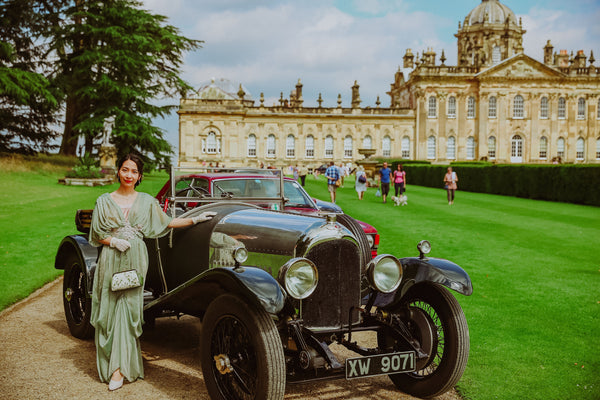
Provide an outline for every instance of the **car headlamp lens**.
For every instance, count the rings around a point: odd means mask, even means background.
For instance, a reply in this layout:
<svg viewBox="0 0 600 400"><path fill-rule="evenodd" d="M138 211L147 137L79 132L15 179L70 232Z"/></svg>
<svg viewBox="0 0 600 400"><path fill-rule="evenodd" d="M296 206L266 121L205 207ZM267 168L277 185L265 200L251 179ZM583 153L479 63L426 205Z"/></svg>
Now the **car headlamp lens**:
<svg viewBox="0 0 600 400"><path fill-rule="evenodd" d="M318 272L316 267L310 260L303 258L294 258L286 263L279 271L279 281L285 288L288 294L295 299L300 300L306 298L312 294L316 288L318 281Z"/></svg>
<svg viewBox="0 0 600 400"><path fill-rule="evenodd" d="M425 255L429 254L431 250L431 246L430 242L426 240L423 240L418 243L417 247L422 257Z"/></svg>
<svg viewBox="0 0 600 400"><path fill-rule="evenodd" d="M384 293L390 293L397 289L401 281L403 272L401 264L399 260L393 256L384 254L378 256L372 260L367 267L369 282L372 288Z"/></svg>
<svg viewBox="0 0 600 400"><path fill-rule="evenodd" d="M233 257L235 261L239 264L243 264L248 258L248 253L247 249L243 246L238 246L240 247L236 247L233 251Z"/></svg>
<svg viewBox="0 0 600 400"><path fill-rule="evenodd" d="M366 235L369 246L369 248L373 248L374 243L374 239L373 235L368 234Z"/></svg>

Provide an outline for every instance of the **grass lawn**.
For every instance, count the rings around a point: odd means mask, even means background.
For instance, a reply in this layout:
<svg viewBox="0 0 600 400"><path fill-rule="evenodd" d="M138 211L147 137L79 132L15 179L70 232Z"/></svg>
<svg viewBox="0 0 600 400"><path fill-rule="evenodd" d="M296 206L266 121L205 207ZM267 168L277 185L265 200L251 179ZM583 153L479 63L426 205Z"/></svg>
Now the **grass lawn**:
<svg viewBox="0 0 600 400"><path fill-rule="evenodd" d="M473 280L474 294L469 297L457 295L469 323L471 339L470 360L458 388L465 399L600 399L600 344L597 334L600 324L600 208L546 202L458 191L455 205L448 206L443 189L408 186L409 206L395 207L374 196L375 189L369 189L363 201L358 201L351 180L338 191L338 202L348 214L374 225L381 235L380 253L391 253L400 257L417 255L416 244L421 238L432 241L432 256L450 259L465 268ZM114 190L117 186L89 188L57 185L57 180L64 172L27 172L0 168L0 181L3 187L0 197L0 310L22 298L63 272L54 269L54 255L63 236L75 233L74 217L76 208L93 208L95 200L101 193ZM308 176L306 188L310 194L327 201L328 195L324 178ZM166 182L166 174L148 175L138 189L153 194Z"/></svg>

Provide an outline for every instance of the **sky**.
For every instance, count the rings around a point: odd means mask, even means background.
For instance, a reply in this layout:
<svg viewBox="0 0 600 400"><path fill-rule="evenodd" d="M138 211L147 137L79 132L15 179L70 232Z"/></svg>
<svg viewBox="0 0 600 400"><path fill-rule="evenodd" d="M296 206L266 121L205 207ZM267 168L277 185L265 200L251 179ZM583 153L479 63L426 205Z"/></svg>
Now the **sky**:
<svg viewBox="0 0 600 400"><path fill-rule="evenodd" d="M168 17L168 24L178 27L184 36L204 41L202 48L185 55L182 78L196 88L214 78L226 78L238 84L242 83L258 106L262 91L267 107L277 101L282 93L286 99L301 78L305 106L316 106L318 97L321 92L324 107L336 107L338 94L342 95L342 106L350 107L351 88L356 80L360 87L361 107L374 107L378 95L383 108L389 106L390 99L387 93L408 47L415 53L432 48L437 54L437 64L443 49L447 59L445 65L456 65L457 51L455 35L467 14L482 0L146 0L142 0L145 9ZM549 38L556 52L565 48L569 53L583 50L588 57L592 49L597 60L594 65L600 65L600 0L502 0L521 20L526 32L523 41L525 55L543 61L543 48ZM164 120L156 120L154 124L166 130L166 137L178 153L178 115L174 113ZM179 99L161 99L161 103L179 104Z"/></svg>

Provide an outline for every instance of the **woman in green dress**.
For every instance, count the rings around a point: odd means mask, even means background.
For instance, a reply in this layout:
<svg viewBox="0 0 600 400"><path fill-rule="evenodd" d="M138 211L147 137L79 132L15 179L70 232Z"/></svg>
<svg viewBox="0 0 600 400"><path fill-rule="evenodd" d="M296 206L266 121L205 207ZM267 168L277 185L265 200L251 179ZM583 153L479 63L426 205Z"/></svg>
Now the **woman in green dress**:
<svg viewBox="0 0 600 400"><path fill-rule="evenodd" d="M143 315L143 286L116 292L110 291L112 273L134 269L145 278L148 266L148 254L143 238L161 237L171 228L185 227L211 219L216 213L206 212L192 218L172 218L162 211L156 199L149 195L135 190L143 176L143 162L137 155L129 154L118 162L118 178L121 186L114 192L102 194L97 200L92 219L90 238L91 244L102 248L94 275L92 302L91 323L95 329L95 341L97 352L97 366L101 381L109 383L109 390L115 390L123 386L123 377L131 382L144 377L142 359L139 338L142 333Z"/></svg>

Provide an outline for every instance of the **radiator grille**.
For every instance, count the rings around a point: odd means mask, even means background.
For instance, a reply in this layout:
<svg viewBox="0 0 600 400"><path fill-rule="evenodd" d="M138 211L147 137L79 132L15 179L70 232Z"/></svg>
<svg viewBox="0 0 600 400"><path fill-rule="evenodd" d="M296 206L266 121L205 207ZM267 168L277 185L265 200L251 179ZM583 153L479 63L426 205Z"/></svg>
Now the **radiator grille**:
<svg viewBox="0 0 600 400"><path fill-rule="evenodd" d="M316 329L337 328L348 325L349 311L352 306L358 307L360 303L360 261L359 250L356 244L350 241L341 239L323 243L310 250L306 257L316 264L319 274L319 283L314 293L302 303L302 318L306 327ZM358 316L354 311L352 324L358 322Z"/></svg>

